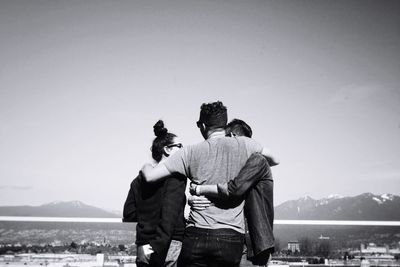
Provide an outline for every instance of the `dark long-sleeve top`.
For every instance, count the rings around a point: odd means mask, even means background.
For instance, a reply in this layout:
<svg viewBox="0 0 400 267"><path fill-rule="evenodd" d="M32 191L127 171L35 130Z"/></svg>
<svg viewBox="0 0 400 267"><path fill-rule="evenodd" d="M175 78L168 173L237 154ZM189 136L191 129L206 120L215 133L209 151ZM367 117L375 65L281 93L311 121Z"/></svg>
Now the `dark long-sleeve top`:
<svg viewBox="0 0 400 267"><path fill-rule="evenodd" d="M160 263L164 263L171 240L175 240L182 241L185 227L184 210L186 199L185 195L186 181L186 177L178 174L174 174L159 182L147 183L140 172L138 176L132 181L126 201L124 205L123 216L123 222L137 222L136 229L136 245L150 244L154 251L151 258L156 260Z"/></svg>
<svg viewBox="0 0 400 267"><path fill-rule="evenodd" d="M267 160L261 153L253 153L237 176L226 185L218 184L218 190L220 195L226 197L240 197L245 195L245 205L244 210L249 232L249 238L246 238L247 252L247 256L255 265L263 265L267 263L269 256L274 250L273 219L274 221L273 192L273 179L271 170Z"/></svg>

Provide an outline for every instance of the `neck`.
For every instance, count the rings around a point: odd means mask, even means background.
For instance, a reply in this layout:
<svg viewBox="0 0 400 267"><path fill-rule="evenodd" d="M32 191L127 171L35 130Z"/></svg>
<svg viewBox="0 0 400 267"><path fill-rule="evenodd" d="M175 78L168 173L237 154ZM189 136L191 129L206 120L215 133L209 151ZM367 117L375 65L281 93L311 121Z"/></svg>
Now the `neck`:
<svg viewBox="0 0 400 267"><path fill-rule="evenodd" d="M164 154L161 159L160 162L156 163L158 164L165 161L168 157L169 155L168 156Z"/></svg>
<svg viewBox="0 0 400 267"><path fill-rule="evenodd" d="M224 129L215 129L215 130L208 132L208 136L207 139L217 138L224 137L225 137L226 134Z"/></svg>

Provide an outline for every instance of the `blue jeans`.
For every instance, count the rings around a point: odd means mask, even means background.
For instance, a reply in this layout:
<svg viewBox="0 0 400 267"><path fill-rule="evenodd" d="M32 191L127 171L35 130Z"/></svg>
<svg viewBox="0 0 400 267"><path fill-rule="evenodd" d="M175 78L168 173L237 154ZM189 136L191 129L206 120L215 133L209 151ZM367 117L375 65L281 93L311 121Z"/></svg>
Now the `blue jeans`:
<svg viewBox="0 0 400 267"><path fill-rule="evenodd" d="M179 259L178 266L193 267L213 266L236 267L240 265L243 250L244 240L244 235L231 229L206 229L194 227L188 227L185 231L181 254Z"/></svg>

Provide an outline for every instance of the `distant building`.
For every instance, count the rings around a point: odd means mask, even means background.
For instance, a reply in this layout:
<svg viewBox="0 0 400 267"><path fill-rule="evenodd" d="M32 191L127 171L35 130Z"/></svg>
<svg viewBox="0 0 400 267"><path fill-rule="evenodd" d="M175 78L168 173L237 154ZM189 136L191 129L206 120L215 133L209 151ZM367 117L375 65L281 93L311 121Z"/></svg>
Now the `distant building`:
<svg viewBox="0 0 400 267"><path fill-rule="evenodd" d="M389 254L394 255L400 255L400 248L396 248L392 249L389 249Z"/></svg>
<svg viewBox="0 0 400 267"><path fill-rule="evenodd" d="M51 244L53 247L60 246L64 245L63 244L62 241L58 240L54 240Z"/></svg>
<svg viewBox="0 0 400 267"><path fill-rule="evenodd" d="M97 266L103 266L104 264L104 254L96 254L96 260Z"/></svg>
<svg viewBox="0 0 400 267"><path fill-rule="evenodd" d="M292 241L289 241L288 244L288 250L292 252L293 253L297 252L295 251L300 252L300 245L298 241L296 240Z"/></svg>
<svg viewBox="0 0 400 267"><path fill-rule="evenodd" d="M370 254L368 255L375 254L385 254L389 253L389 247L387 246L378 247L375 243L370 243L366 246L363 244L361 244L361 248L360 252L363 254Z"/></svg>
<svg viewBox="0 0 400 267"><path fill-rule="evenodd" d="M321 240L330 240L330 237L326 236L323 236L322 233L318 239Z"/></svg>

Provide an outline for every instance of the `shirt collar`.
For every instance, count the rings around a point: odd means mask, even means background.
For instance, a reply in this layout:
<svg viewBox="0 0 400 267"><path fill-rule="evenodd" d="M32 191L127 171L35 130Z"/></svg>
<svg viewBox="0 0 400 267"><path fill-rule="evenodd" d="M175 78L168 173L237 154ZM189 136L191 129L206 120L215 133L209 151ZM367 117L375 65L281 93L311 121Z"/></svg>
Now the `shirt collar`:
<svg viewBox="0 0 400 267"><path fill-rule="evenodd" d="M225 131L217 131L212 133L208 136L207 140L208 139L210 139L224 137L226 136Z"/></svg>

